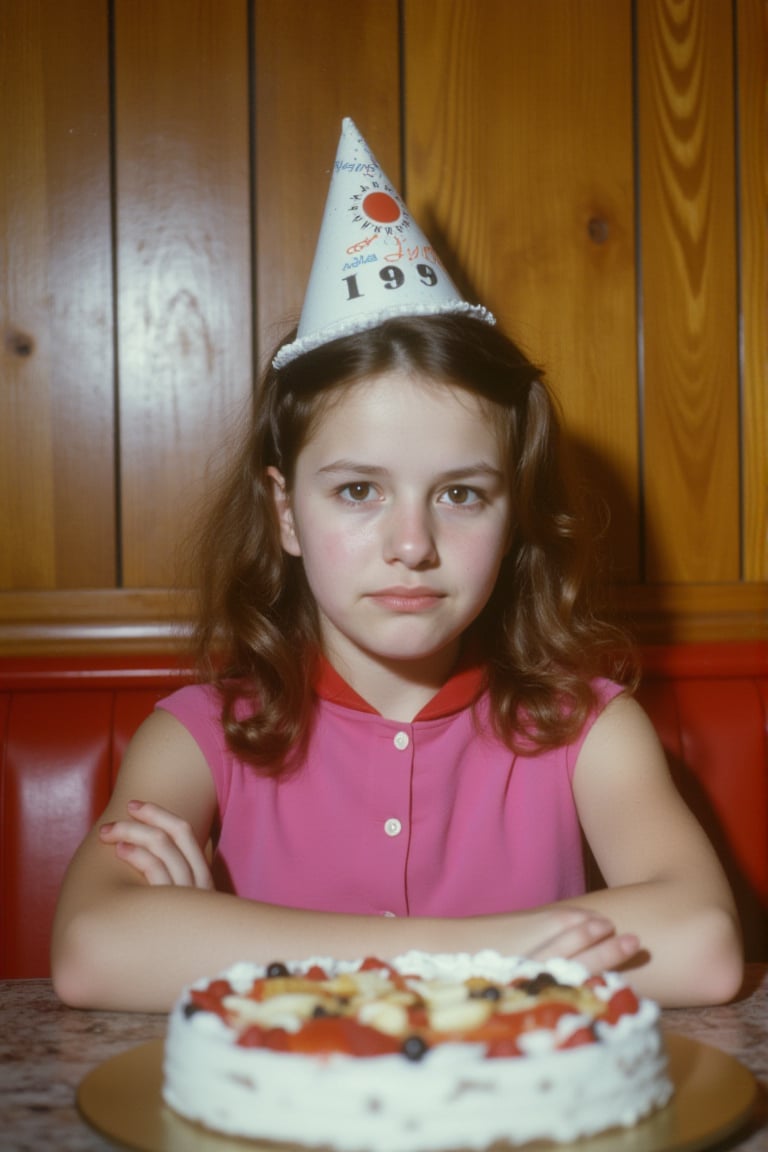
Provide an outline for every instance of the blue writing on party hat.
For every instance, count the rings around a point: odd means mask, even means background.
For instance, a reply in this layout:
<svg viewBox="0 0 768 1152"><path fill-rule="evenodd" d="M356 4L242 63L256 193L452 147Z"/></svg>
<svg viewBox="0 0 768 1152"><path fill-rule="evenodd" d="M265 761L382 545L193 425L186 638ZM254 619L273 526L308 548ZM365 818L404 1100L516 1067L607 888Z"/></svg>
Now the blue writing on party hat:
<svg viewBox="0 0 768 1152"><path fill-rule="evenodd" d="M495 317L485 308L463 300L438 255L412 217L351 119L346 118L343 122L327 200L296 339L278 350L273 362L278 369L304 353L343 336L370 329L394 316L469 313L493 325Z"/></svg>

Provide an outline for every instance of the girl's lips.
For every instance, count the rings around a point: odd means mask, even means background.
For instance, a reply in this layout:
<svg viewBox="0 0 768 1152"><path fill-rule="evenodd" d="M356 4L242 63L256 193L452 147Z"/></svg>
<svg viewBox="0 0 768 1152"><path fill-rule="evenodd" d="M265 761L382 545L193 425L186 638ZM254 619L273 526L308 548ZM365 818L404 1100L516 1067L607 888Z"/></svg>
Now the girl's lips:
<svg viewBox="0 0 768 1152"><path fill-rule="evenodd" d="M390 588L371 593L368 598L377 604L392 611L407 613L416 613L433 608L443 597L443 593L427 588Z"/></svg>

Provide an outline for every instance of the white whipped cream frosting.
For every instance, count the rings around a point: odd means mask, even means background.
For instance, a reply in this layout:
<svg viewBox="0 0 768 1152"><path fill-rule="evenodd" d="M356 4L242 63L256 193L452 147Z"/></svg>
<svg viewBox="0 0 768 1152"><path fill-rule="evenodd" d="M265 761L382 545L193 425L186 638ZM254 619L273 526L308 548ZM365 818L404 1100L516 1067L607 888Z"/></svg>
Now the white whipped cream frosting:
<svg viewBox="0 0 768 1152"><path fill-rule="evenodd" d="M323 1058L237 1046L235 1033L216 1015L204 1012L185 1017L186 991L171 1012L165 1050L163 1099L175 1112L208 1128L233 1135L313 1146L327 1145L344 1152L440 1152L452 1149L485 1149L497 1140L516 1145L537 1139L567 1142L617 1126L628 1127L668 1103L673 1091L655 1002L641 999L639 1012L621 1018L615 1025L597 1024L601 1042L555 1052L553 1032L543 1030L526 1034L524 1057L485 1059L483 1045L447 1043L435 1046L417 1063L398 1054L359 1058L336 1054ZM475 954L442 955L411 951L392 962L396 969L430 980L461 981L474 975L505 983L519 977L530 979L546 971L562 984L580 985L589 973L573 961L533 962L486 951ZM217 975L243 993L265 972L262 966L242 962ZM330 975L356 971L360 962L317 957L287 965L297 975L317 963ZM607 999L626 982L608 972L605 989L594 989ZM570 1015L557 1024L567 1034L585 1021ZM208 978L194 985L205 988Z"/></svg>

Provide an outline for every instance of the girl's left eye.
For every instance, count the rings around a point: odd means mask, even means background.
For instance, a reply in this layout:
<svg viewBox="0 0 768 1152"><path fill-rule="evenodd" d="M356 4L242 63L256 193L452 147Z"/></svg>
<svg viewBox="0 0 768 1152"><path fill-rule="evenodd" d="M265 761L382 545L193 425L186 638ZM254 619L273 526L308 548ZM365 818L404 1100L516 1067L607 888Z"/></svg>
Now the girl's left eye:
<svg viewBox="0 0 768 1152"><path fill-rule="evenodd" d="M368 482L358 481L346 485L339 489L339 495L344 499L353 503L363 503L368 501L374 496L375 492L372 484Z"/></svg>
<svg viewBox="0 0 768 1152"><path fill-rule="evenodd" d="M481 501L481 495L474 489L464 485L454 485L443 492L440 497L440 502L445 502L451 505L460 506L474 505Z"/></svg>

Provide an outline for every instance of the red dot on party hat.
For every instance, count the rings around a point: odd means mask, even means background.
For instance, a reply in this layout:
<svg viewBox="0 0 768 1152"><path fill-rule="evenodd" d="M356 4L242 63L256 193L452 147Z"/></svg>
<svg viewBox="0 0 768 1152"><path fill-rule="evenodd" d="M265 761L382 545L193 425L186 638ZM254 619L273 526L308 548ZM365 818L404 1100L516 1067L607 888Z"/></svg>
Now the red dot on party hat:
<svg viewBox="0 0 768 1152"><path fill-rule="evenodd" d="M396 200L387 192L375 191L366 195L362 202L362 208L368 218L377 223L386 224L394 223L400 216L400 209Z"/></svg>

